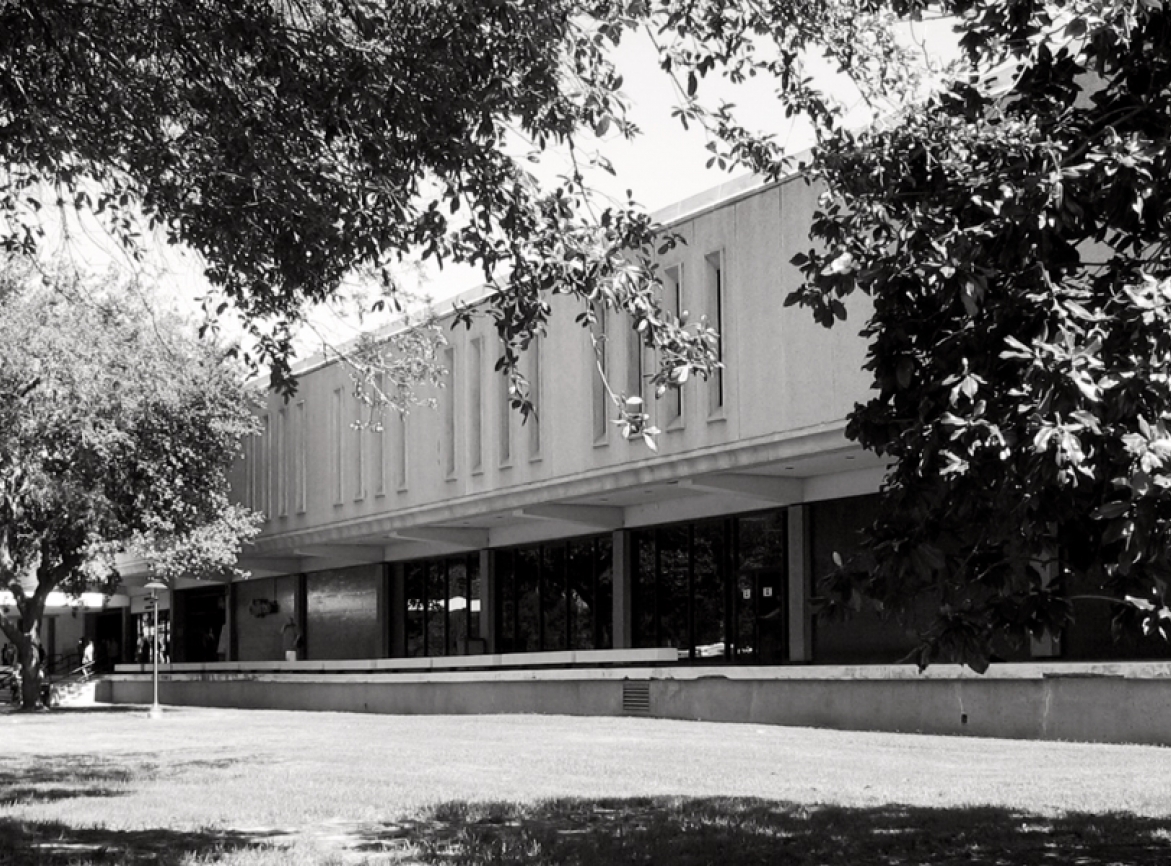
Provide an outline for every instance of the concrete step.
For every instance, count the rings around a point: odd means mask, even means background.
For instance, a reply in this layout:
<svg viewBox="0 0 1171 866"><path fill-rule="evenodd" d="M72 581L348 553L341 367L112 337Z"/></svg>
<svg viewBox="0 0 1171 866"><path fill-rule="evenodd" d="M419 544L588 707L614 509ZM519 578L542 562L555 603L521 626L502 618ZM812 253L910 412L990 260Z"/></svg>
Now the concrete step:
<svg viewBox="0 0 1171 866"><path fill-rule="evenodd" d="M74 682L54 687L55 705L59 707L75 707L92 706L96 703L95 696L97 680L93 678L87 682Z"/></svg>

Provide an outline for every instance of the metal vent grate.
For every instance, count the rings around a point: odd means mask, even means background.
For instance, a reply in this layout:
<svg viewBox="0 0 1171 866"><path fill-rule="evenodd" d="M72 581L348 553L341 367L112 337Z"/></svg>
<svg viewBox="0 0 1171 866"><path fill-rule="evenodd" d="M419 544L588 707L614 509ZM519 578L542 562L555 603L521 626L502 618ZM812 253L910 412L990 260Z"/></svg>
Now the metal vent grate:
<svg viewBox="0 0 1171 866"><path fill-rule="evenodd" d="M649 681L624 681L622 689L622 709L625 714L650 715L650 700Z"/></svg>

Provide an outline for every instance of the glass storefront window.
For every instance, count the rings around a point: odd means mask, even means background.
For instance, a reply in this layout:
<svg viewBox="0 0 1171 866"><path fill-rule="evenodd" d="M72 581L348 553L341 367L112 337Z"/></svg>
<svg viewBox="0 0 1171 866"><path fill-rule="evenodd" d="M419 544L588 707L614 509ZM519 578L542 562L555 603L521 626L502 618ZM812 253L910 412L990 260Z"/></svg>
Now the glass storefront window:
<svg viewBox="0 0 1171 866"><path fill-rule="evenodd" d="M134 660L138 664L152 664L154 657L154 616L152 612L135 615L136 638ZM159 661L164 664L170 662L171 630L170 609L163 609L158 612L158 639Z"/></svg>
<svg viewBox="0 0 1171 866"><path fill-rule="evenodd" d="M786 523L784 509L727 519L670 525L632 533L633 555L632 594L635 647L675 647L680 659L770 664L787 659Z"/></svg>
<svg viewBox="0 0 1171 866"><path fill-rule="evenodd" d="M633 636L634 646L641 649L660 646L658 607L658 570L656 556L655 534L652 529L631 533L633 572L632 578Z"/></svg>
<svg viewBox="0 0 1171 866"><path fill-rule="evenodd" d="M480 580L478 555L406 563L404 571L406 606L406 655L410 657L476 654L484 650L480 641Z"/></svg>
<svg viewBox="0 0 1171 866"><path fill-rule="evenodd" d="M656 532L656 564L658 571L658 591L659 631L658 646L671 647L682 650L681 657L686 656L690 647L690 534L687 525L659 528Z"/></svg>
<svg viewBox="0 0 1171 866"><path fill-rule="evenodd" d="M425 583L426 563L408 563L405 568L406 622L406 656L411 657L426 656L426 588Z"/></svg>
<svg viewBox="0 0 1171 866"><path fill-rule="evenodd" d="M727 653L726 615L728 588L725 584L725 576L729 570L726 555L728 546L726 542L724 521L709 521L693 526L693 566L692 593L694 617L692 646L696 659L723 659Z"/></svg>
<svg viewBox="0 0 1171 866"><path fill-rule="evenodd" d="M739 611L738 616L739 638L736 655L744 661L767 664L785 661L787 657L787 618L786 613L787 591L785 576L786 529L783 511L736 519L738 556L737 579Z"/></svg>
<svg viewBox="0 0 1171 866"><path fill-rule="evenodd" d="M462 559L448 562L447 571L448 612L447 621L447 655L466 655L468 635L468 606L467 565Z"/></svg>
<svg viewBox="0 0 1171 866"><path fill-rule="evenodd" d="M503 653L604 648L612 646L612 545L608 536L601 536L546 545L534 545L495 552L499 621L498 650Z"/></svg>
<svg viewBox="0 0 1171 866"><path fill-rule="evenodd" d="M427 562L425 569L425 578L426 644L428 656L442 656L446 654L446 640L448 605L447 570L447 560Z"/></svg>
<svg viewBox="0 0 1171 866"><path fill-rule="evenodd" d="M540 582L540 547L519 549L514 554L514 582L517 614L516 631L511 649L505 651L520 652L539 651L542 647L542 629L539 588Z"/></svg>
<svg viewBox="0 0 1171 866"><path fill-rule="evenodd" d="M568 650L568 618L570 609L567 597L567 578L565 545L558 544L543 548L540 592L544 632L542 648L548 650Z"/></svg>

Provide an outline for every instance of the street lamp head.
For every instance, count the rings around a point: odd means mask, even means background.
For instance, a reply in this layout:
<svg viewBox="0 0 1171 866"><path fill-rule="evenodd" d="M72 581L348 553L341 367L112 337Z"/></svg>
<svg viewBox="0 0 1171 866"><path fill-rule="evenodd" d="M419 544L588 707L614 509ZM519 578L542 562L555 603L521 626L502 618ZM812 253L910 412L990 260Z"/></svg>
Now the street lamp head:
<svg viewBox="0 0 1171 866"><path fill-rule="evenodd" d="M153 594L159 591L168 589L167 585L163 582L156 579L149 582L144 585L144 589L150 590Z"/></svg>

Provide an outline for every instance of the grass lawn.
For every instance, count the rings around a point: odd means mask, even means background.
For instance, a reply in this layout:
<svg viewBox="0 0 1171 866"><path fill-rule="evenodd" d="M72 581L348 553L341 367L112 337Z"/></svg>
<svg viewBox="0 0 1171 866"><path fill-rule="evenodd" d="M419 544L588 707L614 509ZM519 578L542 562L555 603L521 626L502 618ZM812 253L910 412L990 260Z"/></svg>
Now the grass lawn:
<svg viewBox="0 0 1171 866"><path fill-rule="evenodd" d="M0 714L0 865L43 864L482 864L853 864L1171 864L1171 749L970 739L639 719L526 716L416 717L179 708L152 722L142 708L100 707L32 715Z"/></svg>

